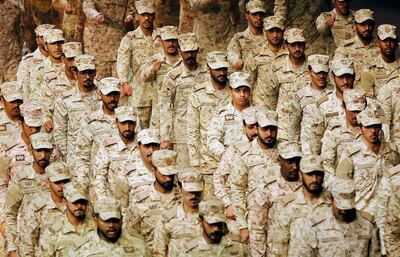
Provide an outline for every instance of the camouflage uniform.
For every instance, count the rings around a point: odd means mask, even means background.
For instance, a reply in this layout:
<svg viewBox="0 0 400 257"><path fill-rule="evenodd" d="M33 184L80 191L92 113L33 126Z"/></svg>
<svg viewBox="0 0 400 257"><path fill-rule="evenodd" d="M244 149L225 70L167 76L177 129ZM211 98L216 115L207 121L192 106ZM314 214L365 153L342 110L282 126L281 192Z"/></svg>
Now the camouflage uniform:
<svg viewBox="0 0 400 257"><path fill-rule="evenodd" d="M390 139L397 144L399 141L400 135L399 118L400 110L397 103L399 98L398 95L400 91L398 86L400 81L400 76L397 76L388 83L381 88L378 99L381 104L386 118L389 124L390 128Z"/></svg>
<svg viewBox="0 0 400 257"><path fill-rule="evenodd" d="M15 139L19 137L22 130L20 125L21 125L20 121L15 121L11 120L7 114L4 109L0 109L0 136L1 142L5 142L10 139ZM17 100L23 100L22 88L15 82L7 82L0 85L1 94L5 101L10 102Z"/></svg>
<svg viewBox="0 0 400 257"><path fill-rule="evenodd" d="M72 9L72 13L68 13L64 11L63 15L62 28L65 34L66 41L75 41L82 42L83 38L83 33L85 22L85 15L83 11L83 1L75 0L60 0L64 8L68 3Z"/></svg>

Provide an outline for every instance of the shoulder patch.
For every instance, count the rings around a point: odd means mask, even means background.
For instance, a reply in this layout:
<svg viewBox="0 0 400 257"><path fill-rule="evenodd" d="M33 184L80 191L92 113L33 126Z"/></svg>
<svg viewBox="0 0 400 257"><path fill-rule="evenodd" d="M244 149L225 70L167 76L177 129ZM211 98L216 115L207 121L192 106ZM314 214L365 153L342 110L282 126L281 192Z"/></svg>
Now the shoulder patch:
<svg viewBox="0 0 400 257"><path fill-rule="evenodd" d="M250 143L247 143L238 149L238 153L239 155L243 155L250 150L250 146L251 147Z"/></svg>
<svg viewBox="0 0 400 257"><path fill-rule="evenodd" d="M317 103L317 107L318 107L323 103L327 101L329 99L327 95L325 95L323 96L317 100L316 105Z"/></svg>
<svg viewBox="0 0 400 257"><path fill-rule="evenodd" d="M320 223L325 220L325 215L324 217L323 213L319 213L321 214L318 214L314 216L311 218L310 219L311 225L314 226Z"/></svg>
<svg viewBox="0 0 400 257"><path fill-rule="evenodd" d="M294 96L294 99L298 101L302 99L306 93L308 88L306 87L305 87L301 89L296 92Z"/></svg>
<svg viewBox="0 0 400 257"><path fill-rule="evenodd" d="M389 178L399 173L400 173L400 165L396 165L398 166L391 167L391 168L386 170L386 173Z"/></svg>
<svg viewBox="0 0 400 257"><path fill-rule="evenodd" d="M71 93L68 89L68 91L62 92L61 95L61 99L65 99L73 95Z"/></svg>
<svg viewBox="0 0 400 257"><path fill-rule="evenodd" d="M227 237L233 241L238 242L242 242L240 237L241 236L236 234L230 233L226 236L229 236Z"/></svg>
<svg viewBox="0 0 400 257"><path fill-rule="evenodd" d="M29 53L25 55L22 57L22 60L26 60L32 58L33 58L33 53Z"/></svg>
<svg viewBox="0 0 400 257"><path fill-rule="evenodd" d="M5 150L7 151L13 148L17 145L17 141L16 141L12 139L10 139L6 140L8 139L4 140L4 142L2 142L2 144Z"/></svg>
<svg viewBox="0 0 400 257"><path fill-rule="evenodd" d="M362 211L360 211L361 216L366 219L372 223L374 223L374 216L366 212Z"/></svg>
<svg viewBox="0 0 400 257"><path fill-rule="evenodd" d="M275 176L268 176L264 178L264 182L265 186L266 186L276 181L277 180Z"/></svg>
<svg viewBox="0 0 400 257"><path fill-rule="evenodd" d="M175 217L176 217L177 213L177 208L172 208L164 212L163 213L162 215L166 222L167 221L168 221Z"/></svg>
<svg viewBox="0 0 400 257"><path fill-rule="evenodd" d="M348 152L349 156L350 156L360 151L361 150L361 146L357 144L348 148Z"/></svg>
<svg viewBox="0 0 400 257"><path fill-rule="evenodd" d="M295 200L296 196L296 193L292 192L293 193L290 193L286 195L282 198L282 202L285 206L286 205L291 202Z"/></svg>

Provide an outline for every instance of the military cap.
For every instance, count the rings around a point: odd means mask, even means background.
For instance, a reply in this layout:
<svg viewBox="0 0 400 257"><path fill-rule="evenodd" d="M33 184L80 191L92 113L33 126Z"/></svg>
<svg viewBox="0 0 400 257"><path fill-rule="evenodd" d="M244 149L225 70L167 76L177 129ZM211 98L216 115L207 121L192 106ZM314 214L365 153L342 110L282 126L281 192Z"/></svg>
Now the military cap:
<svg viewBox="0 0 400 257"><path fill-rule="evenodd" d="M5 100L5 101L10 102L17 100L23 100L22 87L15 81L11 81L13 82L6 82L0 85L0 90L1 94Z"/></svg>
<svg viewBox="0 0 400 257"><path fill-rule="evenodd" d="M89 200L89 196L88 187L84 184L75 182L72 182L65 184L63 191L64 195L67 201L73 203L79 200Z"/></svg>
<svg viewBox="0 0 400 257"><path fill-rule="evenodd" d="M51 24L42 24L38 26L37 26L35 30L35 32L36 36L43 37L46 30L55 28L55 25Z"/></svg>
<svg viewBox="0 0 400 257"><path fill-rule="evenodd" d="M73 58L79 55L82 55L83 53L82 48L82 44L79 42L68 42L63 44L62 45L62 51L67 58Z"/></svg>
<svg viewBox="0 0 400 257"><path fill-rule="evenodd" d="M263 2L258 0L250 0L246 5L246 12L254 13L261 12L265 13L266 11L265 6Z"/></svg>
<svg viewBox="0 0 400 257"><path fill-rule="evenodd" d="M384 40L388 38L397 39L396 31L396 27L392 25L388 24L383 24L379 26L377 30L377 33L380 40Z"/></svg>
<svg viewBox="0 0 400 257"><path fill-rule="evenodd" d="M190 192L203 191L204 189L204 181L199 169L194 167L187 167L179 172L178 175L178 180L182 183L182 187L185 191Z"/></svg>
<svg viewBox="0 0 400 257"><path fill-rule="evenodd" d="M372 10L368 9L360 9L354 13L355 22L358 23L362 23L368 20L370 20L374 21L374 12Z"/></svg>
<svg viewBox="0 0 400 257"><path fill-rule="evenodd" d="M151 144L151 143L160 144L160 137L158 131L154 129L144 129L138 132L138 142L139 142L144 145Z"/></svg>
<svg viewBox="0 0 400 257"><path fill-rule="evenodd" d="M238 72L233 72L229 77L229 84L232 89L235 89L243 86L247 87L251 89L251 87L248 80L249 76L249 74L243 72L237 71Z"/></svg>
<svg viewBox="0 0 400 257"><path fill-rule="evenodd" d="M29 126L30 127L39 127L43 125L42 108L38 105L34 103L30 102L26 102L21 105L20 106L21 115L23 116L25 124Z"/></svg>
<svg viewBox="0 0 400 257"><path fill-rule="evenodd" d="M382 124L381 116L379 112L378 111L373 109L374 108L367 107L357 115L357 122L363 126L368 126Z"/></svg>
<svg viewBox="0 0 400 257"><path fill-rule="evenodd" d="M155 5L154 0L140 0L135 2L135 6L138 14L149 13L155 13Z"/></svg>
<svg viewBox="0 0 400 257"><path fill-rule="evenodd" d="M209 52L207 55L207 62L208 66L212 69L227 68L229 67L229 64L227 60L227 55L225 52L219 51L212 51L214 52Z"/></svg>
<svg viewBox="0 0 400 257"><path fill-rule="evenodd" d="M52 135L48 133L42 132L38 132L31 135L30 136L30 140L33 148L36 149L52 149L53 147L53 142Z"/></svg>
<svg viewBox="0 0 400 257"><path fill-rule="evenodd" d="M94 213L99 215L102 220L106 221L113 218L121 220L121 202L115 198L113 197L104 197L97 200L94 204Z"/></svg>
<svg viewBox="0 0 400 257"><path fill-rule="evenodd" d="M63 41L65 40L63 35L63 31L59 29L49 29L45 31L43 37L45 42L49 43L49 44L58 42Z"/></svg>
<svg viewBox="0 0 400 257"><path fill-rule="evenodd" d="M77 68L79 71L90 70L95 70L96 68L95 61L95 57L91 55L83 54L85 55L80 55L75 58L75 64Z"/></svg>
<svg viewBox="0 0 400 257"><path fill-rule="evenodd" d="M330 191L333 198L335 202L335 204L338 209L345 210L351 209L355 208L355 196L356 192L355 188L354 183L351 179L347 179L335 178L332 183L330 187Z"/></svg>
<svg viewBox="0 0 400 257"><path fill-rule="evenodd" d="M119 92L121 91L120 86L120 80L116 78L112 77L107 77L102 79L101 79L99 84L98 87L98 88L103 95L107 95L111 93L112 92Z"/></svg>
<svg viewBox="0 0 400 257"><path fill-rule="evenodd" d="M331 66L332 72L337 76L341 76L345 74L354 74L354 68L353 59L349 58L336 58L332 61Z"/></svg>
<svg viewBox="0 0 400 257"><path fill-rule="evenodd" d="M115 109L115 114L119 122L132 121L136 122L136 114L135 109L131 106L121 106Z"/></svg>
<svg viewBox="0 0 400 257"><path fill-rule="evenodd" d="M323 159L321 156L314 154L311 154L303 156L300 162L300 169L302 173L309 173L315 171L320 171L325 172L325 170L323 166Z"/></svg>
<svg viewBox="0 0 400 257"><path fill-rule="evenodd" d="M269 16L265 18L264 18L263 22L263 26L265 30L269 30L273 28L278 28L282 30L286 29L285 28L285 23L283 19L279 16L276 16L272 15L274 16Z"/></svg>
<svg viewBox="0 0 400 257"><path fill-rule="evenodd" d="M278 117L276 112L274 111L268 110L264 109L266 110L260 110L257 114L257 120L258 124L260 127L273 126L277 127L278 125Z"/></svg>
<svg viewBox="0 0 400 257"><path fill-rule="evenodd" d="M66 163L62 162L54 162L45 168L46 175L47 174L48 175L48 179L53 182L57 182L59 181L71 179L72 177L69 166Z"/></svg>
<svg viewBox="0 0 400 257"><path fill-rule="evenodd" d="M317 54L313 54L308 57L308 64L315 73L324 72L328 72L329 70L329 56L327 55Z"/></svg>
<svg viewBox="0 0 400 257"><path fill-rule="evenodd" d="M289 43L301 42L305 42L306 41L305 38L303 34L303 30L298 28L291 28L287 30L286 30L284 34L285 40Z"/></svg>
<svg viewBox="0 0 400 257"><path fill-rule="evenodd" d="M286 141L279 143L278 148L279 154L282 158L287 159L289 159L297 157L302 157L301 146L299 142L293 141Z"/></svg>
<svg viewBox="0 0 400 257"><path fill-rule="evenodd" d="M257 114L259 110L259 108L255 106L252 106L245 108L242 113L242 117L244 122L247 124L256 124L257 122Z"/></svg>
<svg viewBox="0 0 400 257"><path fill-rule="evenodd" d="M364 90L356 88L352 89L348 89L344 91L343 96L343 100L345 104L347 110L352 111L361 111L365 109L367 103L366 100L366 95Z"/></svg>
<svg viewBox="0 0 400 257"><path fill-rule="evenodd" d="M176 152L172 150L166 150L162 149L164 150L159 150L155 151L152 155L152 163L162 175L173 175L177 173L178 171L176 164L177 152Z"/></svg>
<svg viewBox="0 0 400 257"><path fill-rule="evenodd" d="M178 39L178 28L175 26L163 26L160 30L161 39L164 40Z"/></svg>
<svg viewBox="0 0 400 257"><path fill-rule="evenodd" d="M221 222L225 223L226 221L225 210L225 206L223 202L221 200L217 199L211 199L209 200L201 201L199 204L199 214L203 216L207 223L212 224Z"/></svg>
<svg viewBox="0 0 400 257"><path fill-rule="evenodd" d="M196 34L194 33L187 33L179 35L178 39L180 50L184 52L189 51L194 51L199 49L199 47Z"/></svg>

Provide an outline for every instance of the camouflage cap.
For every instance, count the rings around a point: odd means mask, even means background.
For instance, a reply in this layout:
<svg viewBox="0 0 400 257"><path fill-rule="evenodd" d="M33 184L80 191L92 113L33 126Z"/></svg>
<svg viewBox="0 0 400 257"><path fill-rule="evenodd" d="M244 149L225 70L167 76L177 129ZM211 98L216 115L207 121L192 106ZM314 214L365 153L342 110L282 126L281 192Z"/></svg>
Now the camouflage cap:
<svg viewBox="0 0 400 257"><path fill-rule="evenodd" d="M232 89L235 89L241 87L247 87L251 89L251 87L248 80L249 78L249 74L243 72L237 71L239 72L233 72L229 77L229 84Z"/></svg>
<svg viewBox="0 0 400 257"><path fill-rule="evenodd" d="M79 55L81 55L83 54L82 45L80 42L67 42L62 45L62 51L64 54L66 58L73 58Z"/></svg>
<svg viewBox="0 0 400 257"><path fill-rule="evenodd" d="M55 28L55 25L51 24L42 24L38 26L37 26L35 30L35 32L36 36L43 37L46 30Z"/></svg>
<svg viewBox="0 0 400 257"><path fill-rule="evenodd" d="M188 167L178 173L178 180L182 183L182 187L185 191L190 192L194 192L203 191L204 189L204 181L199 169L192 167Z"/></svg>
<svg viewBox="0 0 400 257"><path fill-rule="evenodd" d="M42 110L41 106L31 102L26 102L21 105L20 106L20 111L22 116L23 116L25 124L30 127L39 127L43 125L43 121Z"/></svg>
<svg viewBox="0 0 400 257"><path fill-rule="evenodd" d="M108 77L101 79L99 84L98 87L99 91L100 89L101 94L106 95L110 94L112 92L119 92L121 91L120 86L120 80L117 78L111 77Z"/></svg>
<svg viewBox="0 0 400 257"><path fill-rule="evenodd" d="M357 115L357 122L363 126L368 126L382 124L381 115L378 111L373 109L368 106L369 107L367 107Z"/></svg>
<svg viewBox="0 0 400 257"><path fill-rule="evenodd" d="M212 51L214 52L209 52L207 55L207 63L210 68L213 69L228 68L229 66L229 64L227 60L227 55L225 52L219 51Z"/></svg>
<svg viewBox="0 0 400 257"><path fill-rule="evenodd" d="M356 23L362 23L368 20L370 20L374 21L374 12L372 10L368 9L360 9L354 13L354 18Z"/></svg>
<svg viewBox="0 0 400 257"><path fill-rule="evenodd" d="M180 50L184 52L189 51L194 51L199 49L199 47L196 34L194 33L187 33L179 35L178 39Z"/></svg>
<svg viewBox="0 0 400 257"><path fill-rule="evenodd" d="M352 89L346 89L343 93L343 100L345 104L347 110L352 111L361 111L365 109L367 103L366 100L366 95L364 90L356 88Z"/></svg>
<svg viewBox="0 0 400 257"><path fill-rule="evenodd" d="M30 136L30 140L33 148L36 149L52 149L53 147L53 139L51 134L43 132L38 132L31 135Z"/></svg>
<svg viewBox="0 0 400 257"><path fill-rule="evenodd" d="M134 107L130 106L121 106L115 109L115 114L119 122L131 121L136 122L136 113Z"/></svg>
<svg viewBox="0 0 400 257"><path fill-rule="evenodd" d="M333 73L337 76L341 76L345 74L349 74L353 75L355 73L354 68L353 59L349 58L335 58L331 63L331 68Z"/></svg>
<svg viewBox="0 0 400 257"><path fill-rule="evenodd" d="M286 30L284 34L284 37L288 44L289 43L302 42L306 42L305 38L303 34L303 30L298 28L291 28L287 30Z"/></svg>
<svg viewBox="0 0 400 257"><path fill-rule="evenodd" d="M285 23L283 19L279 16L272 15L274 16L269 16L265 18L264 18L263 22L263 26L265 30L269 30L273 28L278 28L282 30L282 32L285 28Z"/></svg>
<svg viewBox="0 0 400 257"><path fill-rule="evenodd" d="M309 173L315 171L320 171L325 172L325 170L323 166L323 159L321 156L314 154L311 154L303 156L300 162L300 169L302 173Z"/></svg>
<svg viewBox="0 0 400 257"><path fill-rule="evenodd" d="M379 26L377 30L377 34L380 40L384 40L388 38L397 39L396 30L396 26L395 26L388 24L383 24Z"/></svg>
<svg viewBox="0 0 400 257"><path fill-rule="evenodd" d="M266 13L266 11L265 7L264 2L263 2L259 0L250 0L246 5L246 12L254 13L261 12Z"/></svg>
<svg viewBox="0 0 400 257"><path fill-rule="evenodd" d="M152 163L162 175L173 175L177 173L178 171L177 167L175 166L176 164L177 152L176 152L172 150L156 150L152 155Z"/></svg>
<svg viewBox="0 0 400 257"><path fill-rule="evenodd" d="M201 201L199 204L199 214L203 216L207 223L212 224L221 222L226 223L225 207L224 203L221 200L217 199L211 199L209 200Z"/></svg>
<svg viewBox="0 0 400 257"><path fill-rule="evenodd" d="M95 59L95 57L91 55L83 54L85 55L80 55L75 58L75 64L77 68L79 71L90 70L96 70Z"/></svg>
<svg viewBox="0 0 400 257"><path fill-rule="evenodd" d="M329 56L327 55L317 54L313 54L308 57L308 64L315 73L324 72L328 72L329 70Z"/></svg>
<svg viewBox="0 0 400 257"><path fill-rule="evenodd" d="M48 175L48 179L53 182L56 182L71 179L72 177L69 166L66 163L62 162L53 162L45 168L46 174Z"/></svg>
<svg viewBox="0 0 400 257"><path fill-rule="evenodd" d="M262 127L273 126L278 127L278 116L276 112L275 111L267 110L259 110L261 111L257 112L257 121L259 126Z"/></svg>
<svg viewBox="0 0 400 257"><path fill-rule="evenodd" d="M356 192L354 183L351 179L347 179L335 178L332 182L330 187L330 191L333 198L335 202L335 204L338 209L345 210L351 209L355 208L355 196Z"/></svg>
<svg viewBox="0 0 400 257"><path fill-rule="evenodd" d="M101 198L94 203L94 213L99 215L102 220L105 221L115 218L120 220L121 218L121 202L115 198L113 197L107 197L109 196Z"/></svg>
<svg viewBox="0 0 400 257"><path fill-rule="evenodd" d="M257 114L259 110L259 108L255 106L252 106L245 108L242 113L242 117L244 122L247 124L256 124L257 122Z"/></svg>
<svg viewBox="0 0 400 257"><path fill-rule="evenodd" d="M88 187L84 184L75 182L71 182L66 184L65 185L63 191L65 199L68 201L72 203L73 203L79 200L89 200L89 192Z"/></svg>
<svg viewBox="0 0 400 257"><path fill-rule="evenodd" d="M164 40L178 39L178 28L175 26L163 26L160 30L161 39Z"/></svg>
<svg viewBox="0 0 400 257"><path fill-rule="evenodd" d="M53 43L59 42L61 41L65 41L63 34L63 31L59 29L49 29L45 31L43 37L44 37L44 41L50 44Z"/></svg>
<svg viewBox="0 0 400 257"><path fill-rule="evenodd" d="M158 131L154 129L144 129L138 132L138 142L139 142L144 145L151 144L151 143L160 144L160 137Z"/></svg>
<svg viewBox="0 0 400 257"><path fill-rule="evenodd" d="M292 141L286 141L279 143L278 147L279 155L284 159L289 159L297 157L302 157L301 146L302 145L298 142Z"/></svg>
<svg viewBox="0 0 400 257"><path fill-rule="evenodd" d="M18 85L20 84L15 81L11 81L13 82L6 82L0 85L0 90L1 94L5 100L5 101L10 102L17 100L23 100L22 86Z"/></svg>
<svg viewBox="0 0 400 257"><path fill-rule="evenodd" d="M155 13L155 5L154 0L140 0L135 2L135 6L138 14L149 13Z"/></svg>

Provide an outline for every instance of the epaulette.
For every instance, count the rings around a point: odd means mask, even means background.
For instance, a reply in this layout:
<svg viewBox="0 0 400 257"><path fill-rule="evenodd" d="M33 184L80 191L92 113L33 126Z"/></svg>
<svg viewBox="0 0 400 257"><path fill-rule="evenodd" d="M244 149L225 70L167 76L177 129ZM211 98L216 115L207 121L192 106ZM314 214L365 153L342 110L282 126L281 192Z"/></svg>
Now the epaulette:
<svg viewBox="0 0 400 257"><path fill-rule="evenodd" d="M360 144L356 144L354 145L349 147L347 151L349 157L350 156L351 156L356 153L360 151L361 150L361 146Z"/></svg>
<svg viewBox="0 0 400 257"><path fill-rule="evenodd" d="M200 83L202 84L198 84L194 86L194 92L200 91L201 90L205 88L206 88L206 83Z"/></svg>
<svg viewBox="0 0 400 257"><path fill-rule="evenodd" d="M367 212L363 211L359 211L362 217L371 222L372 223L376 222L375 221L374 216Z"/></svg>
<svg viewBox="0 0 400 257"><path fill-rule="evenodd" d="M191 240L185 244L184 243L184 248L186 253L188 252L197 246L198 246L198 239L195 239Z"/></svg>
<svg viewBox="0 0 400 257"><path fill-rule="evenodd" d="M317 102L316 103L318 108L322 103L323 103L327 101L329 99L327 95L325 95L321 97L317 100Z"/></svg>
<svg viewBox="0 0 400 257"><path fill-rule="evenodd" d="M1 144L3 149L6 151L10 150L16 146L17 145L17 141L16 141L13 139L5 139Z"/></svg>
<svg viewBox="0 0 400 257"><path fill-rule="evenodd" d="M178 67L177 67L173 69L168 72L170 78L174 80L182 73L182 69Z"/></svg>
<svg viewBox="0 0 400 257"><path fill-rule="evenodd" d="M29 53L25 55L22 57L22 60L26 60L32 58L33 58L33 53Z"/></svg>
<svg viewBox="0 0 400 257"><path fill-rule="evenodd" d="M97 120L97 118L98 112L96 111L91 113L86 117L87 124L88 123L90 123L96 120Z"/></svg>
<svg viewBox="0 0 400 257"><path fill-rule="evenodd" d="M44 79L47 81L45 82L49 82L58 78L58 74L53 70L46 72L44 76Z"/></svg>
<svg viewBox="0 0 400 257"><path fill-rule="evenodd" d="M135 37L136 34L135 31L129 31L126 35L126 36L131 37Z"/></svg>
<svg viewBox="0 0 400 257"><path fill-rule="evenodd" d="M305 95L308 89L309 88L305 87L301 89L295 93L294 98L296 101L300 101Z"/></svg>
<svg viewBox="0 0 400 257"><path fill-rule="evenodd" d="M349 178L353 171L353 165L352 161L348 158L346 158L344 159L338 163L338 164L335 171L335 176L339 178Z"/></svg>
<svg viewBox="0 0 400 257"><path fill-rule="evenodd" d="M331 130L332 130L336 128L341 127L341 124L339 120L337 119L333 119L329 122L328 126L329 124L328 129Z"/></svg>
<svg viewBox="0 0 400 257"><path fill-rule="evenodd" d="M346 46L354 43L354 38L352 38L350 39L345 40L342 42L342 46Z"/></svg>
<svg viewBox="0 0 400 257"><path fill-rule="evenodd" d="M249 143L247 143L245 144L239 148L238 147L238 151L237 149L239 155L243 155L250 150L251 144Z"/></svg>
<svg viewBox="0 0 400 257"><path fill-rule="evenodd" d="M53 234L55 234L62 229L63 225L63 222L61 221L57 222L56 222L51 226L49 227L49 231Z"/></svg>
<svg viewBox="0 0 400 257"><path fill-rule="evenodd" d="M289 203L295 200L296 198L296 193L292 192L293 193L290 193L286 195L283 197L282 198L282 202L285 207L288 203Z"/></svg>
<svg viewBox="0 0 400 257"><path fill-rule="evenodd" d="M230 233L226 236L233 241L238 242L242 242L241 239L240 235L232 233Z"/></svg>
<svg viewBox="0 0 400 257"><path fill-rule="evenodd" d="M107 137L104 141L104 146L108 147L112 145L115 145L117 142L118 141L116 136L112 137Z"/></svg>
<svg viewBox="0 0 400 257"><path fill-rule="evenodd" d="M17 181L21 180L25 178L29 177L29 175L28 170L30 169L22 169L18 171L15 176L16 180Z"/></svg>
<svg viewBox="0 0 400 257"><path fill-rule="evenodd" d="M322 214L324 214L323 212L318 214L310 218L311 225L314 226L320 223L325 220L325 215Z"/></svg>
<svg viewBox="0 0 400 257"><path fill-rule="evenodd" d="M36 197L35 199L34 197L33 203L34 211L37 211L41 209L45 206L46 206L48 199L45 197Z"/></svg>
<svg viewBox="0 0 400 257"><path fill-rule="evenodd" d="M77 239L73 240L72 244L73 244L75 250L79 249L80 247L86 243L91 240L90 233L87 233L86 235L82 237L78 237Z"/></svg>
<svg viewBox="0 0 400 257"><path fill-rule="evenodd" d="M176 217L177 213L177 208L175 207L176 208L172 208L164 212L163 212L162 216L166 222L167 221L168 221L175 217Z"/></svg>
<svg viewBox="0 0 400 257"><path fill-rule="evenodd" d="M274 176L267 176L265 177L264 178L264 185L266 186L276 181L278 179Z"/></svg>
<svg viewBox="0 0 400 257"><path fill-rule="evenodd" d="M65 99L72 96L72 95L70 90L63 92L60 94L61 99Z"/></svg>
<svg viewBox="0 0 400 257"><path fill-rule="evenodd" d="M242 32L238 32L233 36L236 37L238 39L246 37L245 36L244 31L240 31Z"/></svg>
<svg viewBox="0 0 400 257"><path fill-rule="evenodd" d="M400 173L400 165L397 165L388 169L386 169L386 173L389 178Z"/></svg>
<svg viewBox="0 0 400 257"><path fill-rule="evenodd" d="M146 190L144 191L143 191L135 195L134 198L137 202L140 202L145 199L149 197L150 195L148 191Z"/></svg>

